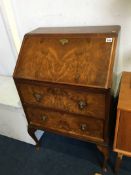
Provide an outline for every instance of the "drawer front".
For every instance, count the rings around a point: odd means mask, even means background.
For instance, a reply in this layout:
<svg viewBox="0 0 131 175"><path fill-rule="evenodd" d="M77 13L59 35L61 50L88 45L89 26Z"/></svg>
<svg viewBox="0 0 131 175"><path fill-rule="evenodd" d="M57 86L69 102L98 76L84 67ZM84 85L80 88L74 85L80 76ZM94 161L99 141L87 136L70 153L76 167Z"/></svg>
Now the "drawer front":
<svg viewBox="0 0 131 175"><path fill-rule="evenodd" d="M123 151L128 152L130 153L131 151L131 110L130 112L128 111L122 111L121 110L120 115L118 126L118 130L116 142L116 148Z"/></svg>
<svg viewBox="0 0 131 175"><path fill-rule="evenodd" d="M17 77L39 80L42 80L58 82L74 84L87 85L97 86L101 87L105 87L107 81L107 77L110 61L110 57L112 53L112 42L106 42L106 37L91 37L87 36L81 37L80 36L74 37L64 36L56 37L51 37L35 35L36 36L30 36L25 38L21 53L21 58L18 65L21 65L21 68L16 70Z"/></svg>
<svg viewBox="0 0 131 175"><path fill-rule="evenodd" d="M50 108L61 110L72 113L87 115L91 117L95 117L97 118L104 119L105 115L105 95L103 94L99 94L91 92L78 91L71 89L56 87L50 87L34 85L22 84L23 85L18 85L19 90L21 94L23 101L26 103L38 105L45 107Z"/></svg>
<svg viewBox="0 0 131 175"><path fill-rule="evenodd" d="M30 124L34 124L35 125L43 128L44 129L51 130L67 134L70 134L75 135L79 137L86 138L91 137L101 139L103 139L103 121L90 118L83 116L78 116L67 114L61 112L57 112L46 110L36 108L36 109L29 107L26 108L27 116L28 114Z"/></svg>

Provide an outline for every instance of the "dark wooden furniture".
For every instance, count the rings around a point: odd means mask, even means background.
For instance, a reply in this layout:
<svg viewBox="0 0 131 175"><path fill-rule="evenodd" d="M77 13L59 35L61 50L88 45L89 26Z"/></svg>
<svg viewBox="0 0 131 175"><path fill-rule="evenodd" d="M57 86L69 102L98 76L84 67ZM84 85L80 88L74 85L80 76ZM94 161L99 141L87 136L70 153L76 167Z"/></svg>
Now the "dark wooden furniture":
<svg viewBox="0 0 131 175"><path fill-rule="evenodd" d="M117 117L115 134L114 145L114 151L117 152L117 157L115 169L115 172L118 173L121 162L123 155L127 156L131 156L131 72L124 72L122 76L120 91L118 104L117 109Z"/></svg>
<svg viewBox="0 0 131 175"><path fill-rule="evenodd" d="M104 160L103 167L105 168L109 153L108 149L109 141L109 117L111 102L111 95L113 79L113 68L118 35L120 28L119 26L110 26L104 27L83 27L51 28L40 28L32 32L25 35L15 70L14 75L15 83L23 105L28 122L28 131L37 144L39 143L35 136L34 132L39 129L56 133L91 142L96 143L98 148L104 155Z"/></svg>

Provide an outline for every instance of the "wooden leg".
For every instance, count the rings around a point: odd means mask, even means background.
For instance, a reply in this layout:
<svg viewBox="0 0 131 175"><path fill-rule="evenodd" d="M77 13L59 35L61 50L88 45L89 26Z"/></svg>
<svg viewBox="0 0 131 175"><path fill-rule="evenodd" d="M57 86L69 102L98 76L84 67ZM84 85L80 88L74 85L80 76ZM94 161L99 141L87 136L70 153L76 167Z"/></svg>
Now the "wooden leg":
<svg viewBox="0 0 131 175"><path fill-rule="evenodd" d="M118 174L121 164L123 155L119 153L117 153L117 157L115 167L115 173Z"/></svg>
<svg viewBox="0 0 131 175"><path fill-rule="evenodd" d="M97 148L98 148L101 153L102 151L103 157L104 155L104 160L102 166L103 171L106 172L107 172L107 162L109 158L109 148L107 147L102 146L98 145L97 144Z"/></svg>
<svg viewBox="0 0 131 175"><path fill-rule="evenodd" d="M29 134L33 139L36 143L36 150L39 150L40 148L40 143L36 136L35 137L35 133L36 129L32 127L28 126L28 132Z"/></svg>

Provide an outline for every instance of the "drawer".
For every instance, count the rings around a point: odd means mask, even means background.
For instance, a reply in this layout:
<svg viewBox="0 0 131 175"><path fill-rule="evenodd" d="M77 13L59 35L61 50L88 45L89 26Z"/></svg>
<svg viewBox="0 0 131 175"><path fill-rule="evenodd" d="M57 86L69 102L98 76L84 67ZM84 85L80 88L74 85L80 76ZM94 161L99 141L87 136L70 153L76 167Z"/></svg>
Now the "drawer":
<svg viewBox="0 0 131 175"><path fill-rule="evenodd" d="M27 107L26 109L27 115L29 119L29 123L41 128L48 130L54 131L71 135L73 136L73 135L78 137L85 138L85 139L90 137L99 139L103 139L103 121L83 116L77 116L60 112L56 112L49 110L42 109L36 108Z"/></svg>
<svg viewBox="0 0 131 175"><path fill-rule="evenodd" d="M21 95L24 102L25 103L37 105L48 108L50 108L65 111L71 113L81 114L84 115L88 115L88 116L97 118L104 119L105 115L105 95L91 92L78 91L71 89L59 87L51 87L35 85L25 84L19 84L18 87Z"/></svg>
<svg viewBox="0 0 131 175"><path fill-rule="evenodd" d="M128 153L129 152L131 152L131 133L130 135L131 127L131 111L125 111L121 110L120 113L120 117L118 121L119 121L118 126L118 131L116 141L116 148L122 151L122 150Z"/></svg>

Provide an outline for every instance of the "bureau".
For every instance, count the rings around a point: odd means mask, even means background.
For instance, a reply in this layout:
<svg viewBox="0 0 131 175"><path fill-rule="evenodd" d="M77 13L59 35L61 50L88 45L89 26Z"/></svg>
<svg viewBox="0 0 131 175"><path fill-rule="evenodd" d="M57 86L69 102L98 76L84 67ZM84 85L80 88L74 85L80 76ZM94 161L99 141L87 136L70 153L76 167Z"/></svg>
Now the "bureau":
<svg viewBox="0 0 131 175"><path fill-rule="evenodd" d="M117 157L115 169L115 171L118 175L119 170L123 155L131 157L131 72L123 72L121 81L119 98L118 102L117 111L117 116L115 133L114 144L114 151L117 152Z"/></svg>
<svg viewBox="0 0 131 175"><path fill-rule="evenodd" d="M82 140L95 143L104 156L103 168L105 168L109 153L109 121L111 117L110 115L113 78L113 73L116 48L120 26L100 26L98 27L75 27L39 28L25 35L23 41L13 76L28 122L28 132L36 142L38 147L39 143L35 135L35 131L39 129L56 133Z"/></svg>

